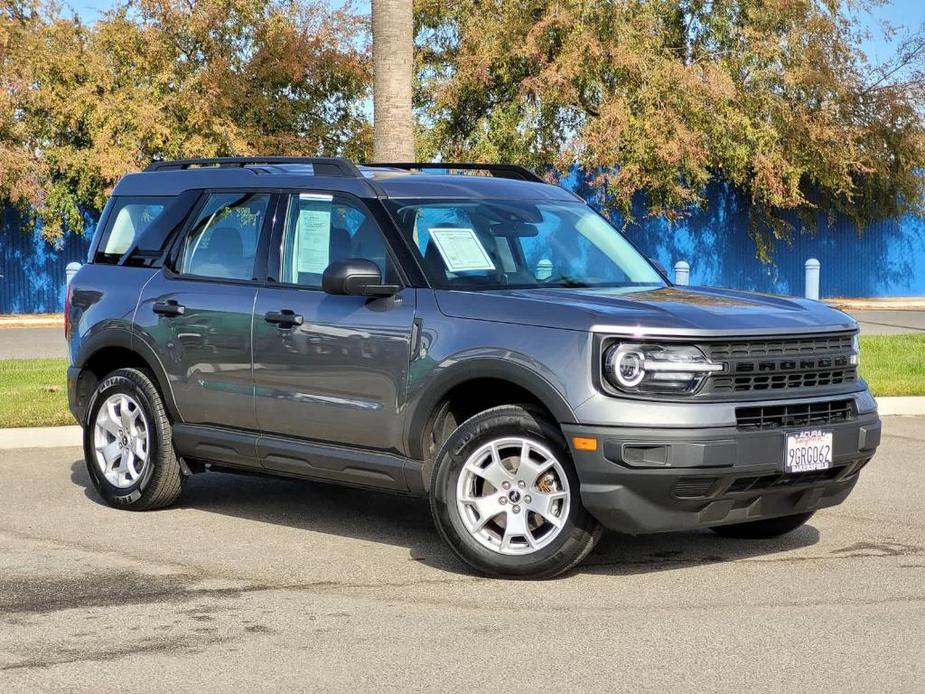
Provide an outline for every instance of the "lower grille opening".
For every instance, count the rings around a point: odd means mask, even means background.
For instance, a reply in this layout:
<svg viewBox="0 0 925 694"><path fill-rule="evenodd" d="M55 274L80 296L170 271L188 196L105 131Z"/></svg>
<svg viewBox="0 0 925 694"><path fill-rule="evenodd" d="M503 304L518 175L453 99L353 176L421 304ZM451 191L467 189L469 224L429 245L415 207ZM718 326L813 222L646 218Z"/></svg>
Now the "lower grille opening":
<svg viewBox="0 0 925 694"><path fill-rule="evenodd" d="M799 427L834 424L853 420L857 417L853 399L845 399L832 401L736 408L737 429L745 431L767 430L789 427Z"/></svg>
<svg viewBox="0 0 925 694"><path fill-rule="evenodd" d="M717 481L717 477L689 477L680 480L675 484L674 491L674 495L679 498L702 498L708 496Z"/></svg>
<svg viewBox="0 0 925 694"><path fill-rule="evenodd" d="M845 470L844 465L823 470L801 473L778 473L767 475L744 477L736 479L725 493L736 493L776 489L784 487L815 483L835 479Z"/></svg>

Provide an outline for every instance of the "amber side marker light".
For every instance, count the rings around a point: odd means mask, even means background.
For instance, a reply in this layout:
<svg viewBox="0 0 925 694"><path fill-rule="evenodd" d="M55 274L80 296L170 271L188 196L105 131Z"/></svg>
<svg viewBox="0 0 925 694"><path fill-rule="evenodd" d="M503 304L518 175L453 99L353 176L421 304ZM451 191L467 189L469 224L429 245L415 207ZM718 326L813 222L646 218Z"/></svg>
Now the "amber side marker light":
<svg viewBox="0 0 925 694"><path fill-rule="evenodd" d="M572 440L573 445L576 450L585 451L596 451L598 447L598 441L596 438L588 437L581 437L575 436Z"/></svg>

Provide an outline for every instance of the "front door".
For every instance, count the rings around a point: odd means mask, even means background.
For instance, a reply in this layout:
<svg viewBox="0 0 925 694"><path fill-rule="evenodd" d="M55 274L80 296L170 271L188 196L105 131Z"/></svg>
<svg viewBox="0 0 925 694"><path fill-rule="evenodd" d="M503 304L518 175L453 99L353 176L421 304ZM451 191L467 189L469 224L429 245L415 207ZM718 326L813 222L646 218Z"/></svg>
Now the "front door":
<svg viewBox="0 0 925 694"><path fill-rule="evenodd" d="M135 320L141 335L156 351L168 375L180 415L185 423L215 425L255 430L252 366L252 315L259 280L263 279L264 263L260 262L261 234L270 230L275 196L269 193L239 192L215 192L207 196L193 224L178 244L170 264L144 288Z"/></svg>
<svg viewBox="0 0 925 694"><path fill-rule="evenodd" d="M321 288L322 272L331 262L353 257L369 259L378 265L387 283L401 284L399 274L380 229L363 203L346 195L294 193L281 203L281 219L270 247L280 250L276 261L272 251L269 272L278 284L259 288L254 311L254 370L257 420L262 433L387 451L401 449L402 425L415 298L414 289L407 288L390 298L370 298L324 294Z"/></svg>

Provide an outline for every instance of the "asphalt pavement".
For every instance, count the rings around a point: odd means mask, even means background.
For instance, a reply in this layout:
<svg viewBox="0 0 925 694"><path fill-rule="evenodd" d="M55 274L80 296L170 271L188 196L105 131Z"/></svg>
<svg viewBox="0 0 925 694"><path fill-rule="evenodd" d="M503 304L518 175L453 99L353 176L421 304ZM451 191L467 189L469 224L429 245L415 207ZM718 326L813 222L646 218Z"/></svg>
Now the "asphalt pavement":
<svg viewBox="0 0 925 694"><path fill-rule="evenodd" d="M67 350L63 327L5 327L0 329L0 359L55 358L67 358Z"/></svg>
<svg viewBox="0 0 925 694"><path fill-rule="evenodd" d="M916 333L925 332L925 311L917 310L860 310L849 313L858 321L861 333L866 335L889 334Z"/></svg>
<svg viewBox="0 0 925 694"><path fill-rule="evenodd" d="M596 691L925 692L925 482L921 452L925 442L925 418L887 418L883 446L845 505L822 511L803 529L778 540L740 542L704 532L634 538L608 533L583 566L564 578L542 582L489 580L471 575L440 542L423 501L303 482L207 473L190 479L179 506L158 512L134 513L105 507L90 486L78 448L0 451L0 688L4 693L45 691L196 692L261 691L512 691Z"/></svg>

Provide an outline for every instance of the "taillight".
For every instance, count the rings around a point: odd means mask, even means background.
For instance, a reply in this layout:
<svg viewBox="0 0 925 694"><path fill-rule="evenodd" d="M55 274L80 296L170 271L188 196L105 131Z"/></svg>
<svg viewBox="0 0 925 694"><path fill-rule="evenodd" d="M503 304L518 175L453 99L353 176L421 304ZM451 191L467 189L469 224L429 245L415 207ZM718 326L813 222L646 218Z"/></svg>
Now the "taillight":
<svg viewBox="0 0 925 694"><path fill-rule="evenodd" d="M68 283L66 289L64 307L64 329L66 341L69 341L71 332L71 318L70 313L73 288L70 282Z"/></svg>

